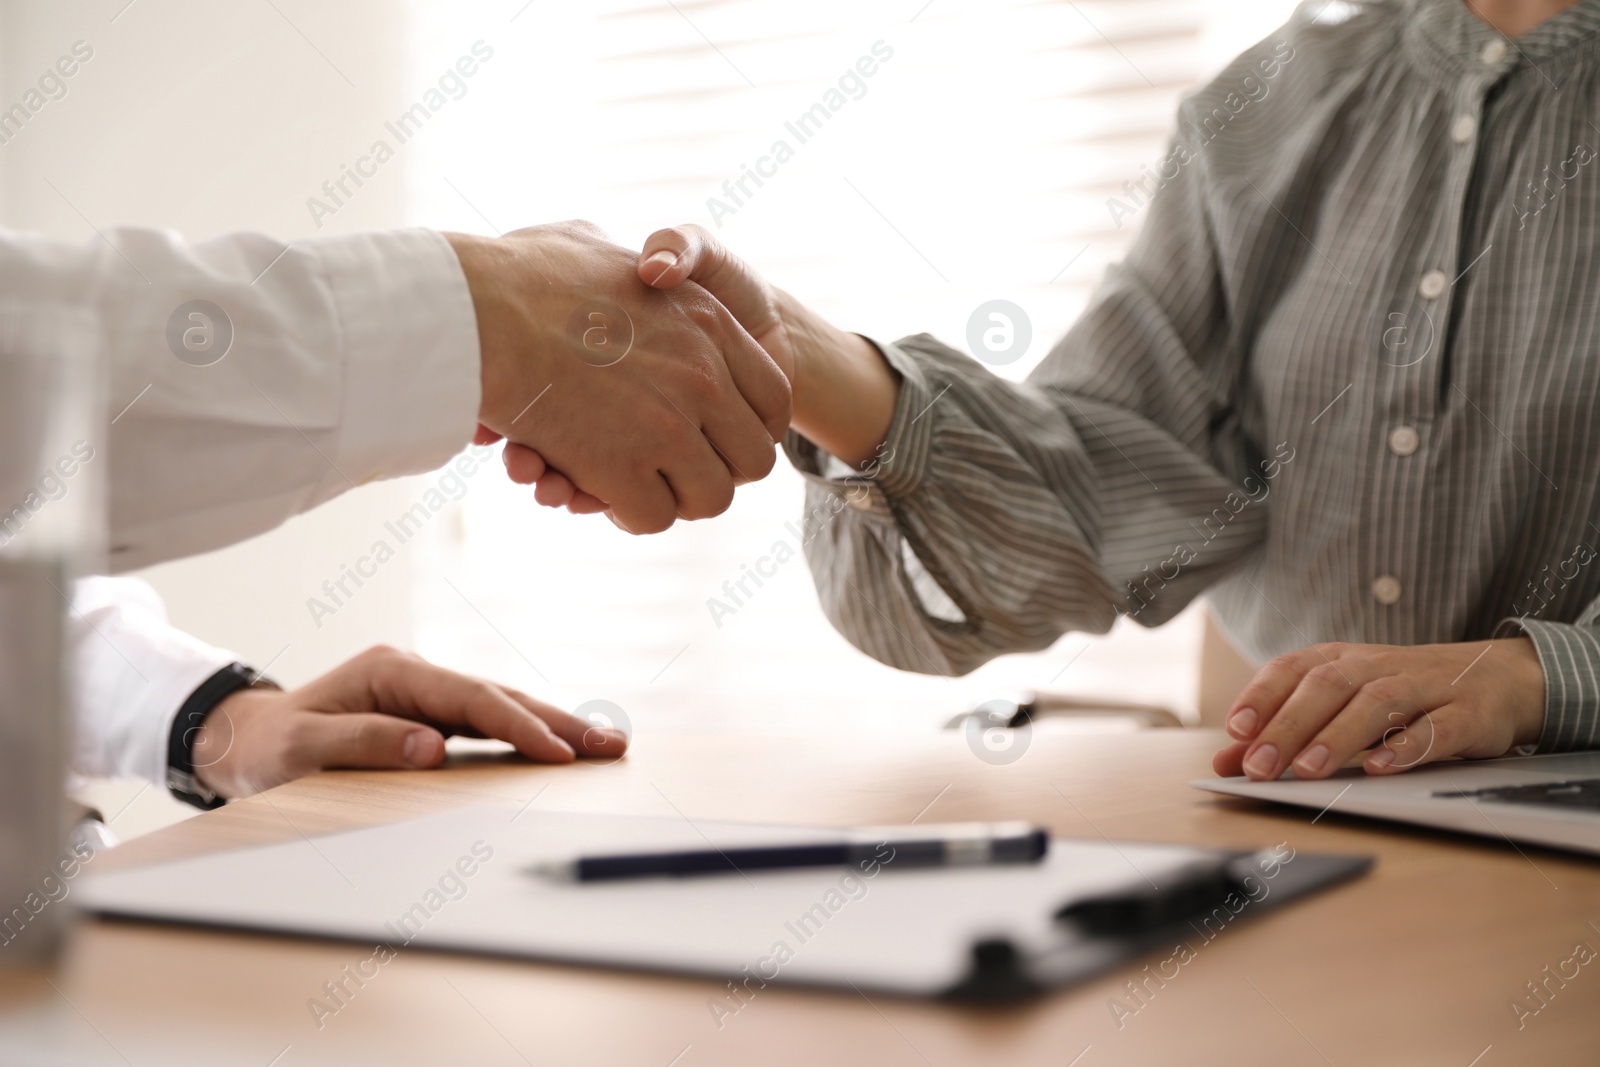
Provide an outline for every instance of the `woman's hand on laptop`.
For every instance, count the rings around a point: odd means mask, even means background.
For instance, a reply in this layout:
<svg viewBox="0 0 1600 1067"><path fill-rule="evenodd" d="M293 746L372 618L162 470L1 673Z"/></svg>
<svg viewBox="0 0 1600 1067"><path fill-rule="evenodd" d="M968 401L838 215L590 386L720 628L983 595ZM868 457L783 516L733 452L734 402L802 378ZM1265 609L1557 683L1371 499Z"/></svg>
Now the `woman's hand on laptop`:
<svg viewBox="0 0 1600 1067"><path fill-rule="evenodd" d="M444 737L455 734L509 741L523 755L536 762L567 763L579 756L615 758L627 750L627 736L618 730L600 727L506 687L441 668L411 654L378 645L302 687L286 691L253 687L230 695L205 718L193 747L193 762L200 781L219 795L231 798L249 795L328 768L409 769L436 767L445 757Z"/></svg>
<svg viewBox="0 0 1600 1067"><path fill-rule="evenodd" d="M1395 774L1421 764L1454 757L1491 758L1538 740L1544 719L1544 673L1530 639L1518 638L1464 643L1405 646L1328 643L1284 655L1263 666L1235 702L1225 725L1235 741L1215 755L1213 769L1221 776L1247 775L1256 780L1273 780L1292 768L1298 778L1324 778L1369 748L1362 765L1369 774Z"/></svg>

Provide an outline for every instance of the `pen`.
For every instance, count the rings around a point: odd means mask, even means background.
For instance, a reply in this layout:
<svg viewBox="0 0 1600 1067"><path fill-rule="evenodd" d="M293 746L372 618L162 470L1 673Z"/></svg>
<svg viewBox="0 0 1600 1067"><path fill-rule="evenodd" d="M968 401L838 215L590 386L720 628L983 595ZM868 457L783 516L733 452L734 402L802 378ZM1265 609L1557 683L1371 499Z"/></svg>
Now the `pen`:
<svg viewBox="0 0 1600 1067"><path fill-rule="evenodd" d="M836 841L790 845L764 845L588 856L534 865L531 872L556 879L584 882L650 876L680 876L757 870L833 866L863 866L875 863L896 868L958 866L1038 862L1048 848L1048 832L1025 822L934 824L926 827L890 827L852 832Z"/></svg>

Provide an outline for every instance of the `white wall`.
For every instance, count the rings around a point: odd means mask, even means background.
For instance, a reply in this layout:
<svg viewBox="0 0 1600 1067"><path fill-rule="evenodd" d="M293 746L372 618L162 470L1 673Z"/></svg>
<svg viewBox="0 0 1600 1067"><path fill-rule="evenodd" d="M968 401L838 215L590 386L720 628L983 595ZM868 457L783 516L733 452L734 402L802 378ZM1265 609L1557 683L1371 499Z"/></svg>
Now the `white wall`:
<svg viewBox="0 0 1600 1067"><path fill-rule="evenodd" d="M209 3L202 0L97 0L85 3L7 0L0 7L0 100L8 107L75 41L87 41L94 56L15 138L0 147L0 224L75 242L98 240L93 229L127 224L175 228L194 241L236 230L260 230L286 240L316 232L304 200L365 147L406 91L404 6L379 0L344 0L336 5L290 0L261 3ZM176 624L261 666L276 659L271 672L286 684L306 680L375 641L409 646L413 632L409 567L398 559L320 630L313 625L304 600L372 541L383 520L408 505L413 488L404 482L366 487L243 545L144 572L165 596ZM384 172L320 231L328 233L401 225L405 196L403 172ZM124 834L184 810L149 789L117 825ZM115 810L116 795L100 795L101 803Z"/></svg>

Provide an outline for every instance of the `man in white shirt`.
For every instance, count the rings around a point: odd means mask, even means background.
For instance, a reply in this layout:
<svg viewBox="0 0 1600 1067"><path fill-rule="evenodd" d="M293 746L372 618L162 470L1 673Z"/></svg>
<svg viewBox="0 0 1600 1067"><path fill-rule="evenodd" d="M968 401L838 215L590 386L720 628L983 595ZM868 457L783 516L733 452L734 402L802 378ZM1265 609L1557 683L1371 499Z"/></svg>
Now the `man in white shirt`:
<svg viewBox="0 0 1600 1067"><path fill-rule="evenodd" d="M789 415L788 379L766 353L702 288L657 291L639 282L632 253L604 241L584 223L526 229L497 239L409 230L281 243L243 234L191 247L169 233L121 229L86 247L0 233L0 352L60 353L69 345L92 351L108 371L109 569L126 570L215 548L260 533L361 483L436 469L472 439L520 441L605 495L615 524L641 534L725 510L738 483L768 474ZM373 650L293 693L267 688L228 654L172 630L149 591L122 582L90 580L77 593L76 669L82 701L76 765L89 773L140 773L205 807L326 766L431 766L443 758L442 731L502 737L534 760L617 752L625 740L508 689L439 669L394 650ZM188 350L193 309L200 351Z"/></svg>

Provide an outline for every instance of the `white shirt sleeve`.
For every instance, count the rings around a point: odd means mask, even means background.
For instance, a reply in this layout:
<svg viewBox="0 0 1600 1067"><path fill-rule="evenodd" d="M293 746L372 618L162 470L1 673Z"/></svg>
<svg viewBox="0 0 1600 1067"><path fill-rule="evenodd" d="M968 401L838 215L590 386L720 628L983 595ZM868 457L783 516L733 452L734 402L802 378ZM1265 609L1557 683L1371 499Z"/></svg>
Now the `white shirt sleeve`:
<svg viewBox="0 0 1600 1067"><path fill-rule="evenodd" d="M85 247L0 232L0 334L28 343L65 343L38 323L88 317L109 369L106 440L88 443L108 464L110 568L127 570L229 544L266 530L358 484L437 468L470 439L479 405L480 377L476 316L464 275L450 245L437 232L414 230L309 239L288 244L246 233L191 246L168 232L120 229Z"/></svg>
<svg viewBox="0 0 1600 1067"><path fill-rule="evenodd" d="M203 681L237 658L170 626L160 596L146 583L137 579L93 577L75 583L69 629L75 689L76 736L71 767L77 774L93 777L140 777L163 787L166 781L168 737L178 709Z"/></svg>

